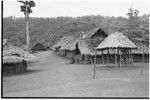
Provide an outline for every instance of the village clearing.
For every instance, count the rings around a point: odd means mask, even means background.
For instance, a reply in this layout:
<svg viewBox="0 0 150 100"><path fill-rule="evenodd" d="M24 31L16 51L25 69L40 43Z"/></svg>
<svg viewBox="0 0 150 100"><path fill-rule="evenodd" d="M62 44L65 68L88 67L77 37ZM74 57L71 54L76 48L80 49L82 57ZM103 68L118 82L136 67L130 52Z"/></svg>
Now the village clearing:
<svg viewBox="0 0 150 100"><path fill-rule="evenodd" d="M125 67L119 68L118 69L110 67L110 68L102 66L103 65L96 65L96 79L93 79L93 69L94 65L90 64L85 65L77 64L65 64L69 62L69 61L63 57L59 57L51 51L46 51L42 52L39 52L35 54L39 59L39 62L37 62L29 66L26 73L17 75L3 77L3 97L148 97L149 93L149 64L147 63L141 64L143 63L134 63L134 65L129 67ZM141 75L141 69L143 66L143 75Z"/></svg>

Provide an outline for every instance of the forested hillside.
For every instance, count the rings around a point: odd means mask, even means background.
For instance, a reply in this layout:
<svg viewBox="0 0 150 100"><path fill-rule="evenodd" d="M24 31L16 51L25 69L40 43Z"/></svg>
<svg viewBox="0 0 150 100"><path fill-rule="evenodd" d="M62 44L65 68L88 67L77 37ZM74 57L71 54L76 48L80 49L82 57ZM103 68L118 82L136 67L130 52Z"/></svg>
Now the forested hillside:
<svg viewBox="0 0 150 100"><path fill-rule="evenodd" d="M102 29L108 34L112 33L114 31L118 31L122 32L127 36L130 38L136 37L141 38L148 40L149 40L149 15L144 15L140 16L135 20L131 18L134 17L129 15L129 18L119 17L111 17L96 15L98 16L93 16L73 17L67 17L47 18L35 18L37 17L31 18L29 19L30 33L30 39L31 47L35 44L40 42L41 43L42 43L46 46L44 47L50 46L50 47L54 45L55 43L59 41L60 38L66 35L79 35L77 34L81 31L85 32L98 27ZM13 42L12 43L16 45L21 46L26 43L25 24L25 19L23 18L6 17L4 18L3 19L3 38L6 38Z"/></svg>

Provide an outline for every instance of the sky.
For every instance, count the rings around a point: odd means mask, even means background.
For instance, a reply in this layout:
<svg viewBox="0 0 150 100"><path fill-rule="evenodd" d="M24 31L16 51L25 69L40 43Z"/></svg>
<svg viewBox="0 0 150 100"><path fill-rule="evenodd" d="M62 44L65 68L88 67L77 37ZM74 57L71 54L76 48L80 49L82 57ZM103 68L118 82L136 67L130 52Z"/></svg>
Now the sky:
<svg viewBox="0 0 150 100"><path fill-rule="evenodd" d="M135 9L139 10L141 16L143 14L148 14L150 9L149 8L149 0L34 0L36 4L36 7L32 8L33 11L34 12L29 15L32 17L57 17L64 16L73 17L91 15L95 15L112 16L116 17L120 16L127 17L126 13L127 13L129 8L131 7ZM20 17L24 17L24 15L21 11L20 13L20 7L21 3L17 2L17 0L3 0L3 16L6 17L11 16Z"/></svg>

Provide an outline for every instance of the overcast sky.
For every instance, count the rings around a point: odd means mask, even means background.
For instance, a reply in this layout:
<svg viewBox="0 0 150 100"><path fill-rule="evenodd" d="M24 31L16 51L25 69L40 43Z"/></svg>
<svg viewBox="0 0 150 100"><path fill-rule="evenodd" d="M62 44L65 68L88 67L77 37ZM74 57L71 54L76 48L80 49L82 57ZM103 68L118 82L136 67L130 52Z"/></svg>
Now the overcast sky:
<svg viewBox="0 0 150 100"><path fill-rule="evenodd" d="M32 8L33 12L30 16L35 17L49 17L68 16L74 17L78 16L93 15L97 15L112 16L116 16L114 17L121 16L126 17L126 13L127 13L129 8L132 7L139 10L141 16L143 14L148 14L149 8L149 0L34 0L36 4L36 8ZM5 0L3 1L4 9L3 11L4 17L10 16L23 17L24 17L24 15L21 11L20 13L20 7L21 3L17 2L17 0Z"/></svg>

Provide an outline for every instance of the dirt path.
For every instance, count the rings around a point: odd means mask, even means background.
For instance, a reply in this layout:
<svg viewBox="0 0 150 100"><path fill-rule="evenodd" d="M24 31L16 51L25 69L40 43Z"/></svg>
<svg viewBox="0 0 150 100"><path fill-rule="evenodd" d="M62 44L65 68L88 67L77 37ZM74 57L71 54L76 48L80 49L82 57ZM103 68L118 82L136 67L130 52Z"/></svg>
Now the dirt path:
<svg viewBox="0 0 150 100"><path fill-rule="evenodd" d="M45 51L47 52L40 52L35 55L41 60L28 68L28 72L22 75L18 75L10 77L6 77L4 78L3 87L3 94L4 96L25 97L45 97L76 96L82 96L86 97L91 96L141 96L148 96L148 64L144 66L144 75L140 76L140 69L136 70L131 68L130 70L126 70L106 69L100 70L100 67L97 67L96 79L94 80L92 79L93 71L93 65L82 65L72 64L68 65L66 64L67 60L54 54L50 51Z"/></svg>

